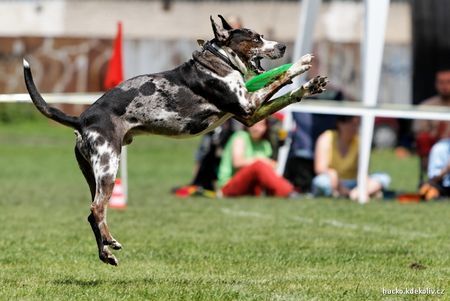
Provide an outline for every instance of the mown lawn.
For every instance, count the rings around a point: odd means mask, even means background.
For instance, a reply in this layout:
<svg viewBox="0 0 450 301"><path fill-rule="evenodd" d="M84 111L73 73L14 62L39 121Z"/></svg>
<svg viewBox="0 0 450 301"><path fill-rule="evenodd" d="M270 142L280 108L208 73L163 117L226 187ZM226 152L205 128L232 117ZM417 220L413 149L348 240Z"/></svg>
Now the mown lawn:
<svg viewBox="0 0 450 301"><path fill-rule="evenodd" d="M96 246L86 218L89 212L89 193L73 155L74 137L70 129L41 120L37 122L23 122L14 125L0 123L0 300L331 300L399 300L406 297L401 295L383 295L383 290L422 288L445 290L440 299L449 299L450 257L448 202L444 201L425 204L402 205L394 201L375 201L363 206L345 200L307 199L290 200L262 198L243 198L231 200L218 200L198 198L178 199L169 194L170 187L187 182L191 175L193 156L198 140L173 140L154 136L138 137L129 149L130 200L127 211L109 211L108 218L112 233L125 247L116 253L120 263L118 267L107 266L97 259ZM372 169L388 171L393 177L393 189L405 191L415 190L417 183L417 159L398 160L390 151L374 153ZM422 298L417 295L407 299ZM427 300L437 297L428 295Z"/></svg>

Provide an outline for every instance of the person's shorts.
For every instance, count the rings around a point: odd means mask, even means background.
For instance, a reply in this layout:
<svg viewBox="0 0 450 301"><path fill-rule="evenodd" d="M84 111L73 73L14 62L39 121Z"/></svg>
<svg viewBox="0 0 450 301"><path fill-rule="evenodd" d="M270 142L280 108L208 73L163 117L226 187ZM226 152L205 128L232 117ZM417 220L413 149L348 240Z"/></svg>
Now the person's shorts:
<svg viewBox="0 0 450 301"><path fill-rule="evenodd" d="M312 191L314 195L332 196L333 190L332 191L331 179L328 174L319 174L313 179L312 186ZM382 189L387 189L391 181L391 179L389 175L385 173L374 173L369 176L369 178L381 184ZM346 180L341 180L341 184L345 187L350 190L356 187L357 183L356 179L344 179Z"/></svg>

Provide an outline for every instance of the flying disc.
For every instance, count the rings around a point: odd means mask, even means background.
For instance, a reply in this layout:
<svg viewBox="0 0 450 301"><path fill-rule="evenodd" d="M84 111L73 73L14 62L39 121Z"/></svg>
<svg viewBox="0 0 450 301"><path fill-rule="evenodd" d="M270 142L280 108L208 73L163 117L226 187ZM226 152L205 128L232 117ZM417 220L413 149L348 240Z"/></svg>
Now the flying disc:
<svg viewBox="0 0 450 301"><path fill-rule="evenodd" d="M282 74L288 70L292 65L292 63L288 63L272 69L260 74L253 77L245 83L246 87L249 92L253 92L258 90L268 85L274 81Z"/></svg>

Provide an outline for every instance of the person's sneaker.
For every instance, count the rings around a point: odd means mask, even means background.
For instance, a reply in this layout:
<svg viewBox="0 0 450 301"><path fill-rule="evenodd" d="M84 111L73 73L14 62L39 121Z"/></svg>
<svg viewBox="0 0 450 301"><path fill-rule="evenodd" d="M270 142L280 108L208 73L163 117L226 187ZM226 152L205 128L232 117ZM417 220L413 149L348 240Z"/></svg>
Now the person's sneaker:
<svg viewBox="0 0 450 301"><path fill-rule="evenodd" d="M188 185L184 186L178 187L172 189L172 193L176 195L175 196L179 197L184 198L191 196L197 189L197 187L193 185Z"/></svg>
<svg viewBox="0 0 450 301"><path fill-rule="evenodd" d="M421 187L420 186L419 193L422 199L423 199L426 201L430 201L439 198L440 194L438 189L432 185L428 183L424 183Z"/></svg>

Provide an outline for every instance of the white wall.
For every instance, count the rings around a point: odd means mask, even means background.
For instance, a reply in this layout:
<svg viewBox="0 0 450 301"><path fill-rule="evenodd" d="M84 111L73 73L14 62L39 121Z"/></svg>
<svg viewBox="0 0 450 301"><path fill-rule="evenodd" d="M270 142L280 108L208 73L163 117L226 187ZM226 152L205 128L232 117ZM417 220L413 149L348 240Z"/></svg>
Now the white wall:
<svg viewBox="0 0 450 301"><path fill-rule="evenodd" d="M162 1L95 1L73 1L68 0L52 1L47 0L37 1L4 1L0 2L0 36L33 35L44 36L48 35L110 37L114 35L117 21L122 20L124 24L124 35L129 38L184 39L211 38L209 16L218 14L240 16L248 27L282 41L294 41L296 34L300 7L297 2L273 1L257 2L243 2L233 1L229 2L207 1L197 2L175 1L169 11L162 10ZM332 2L332 4L323 4L316 32L316 39L330 39L336 41L348 41L357 42L361 41L363 10L363 3L341 2ZM387 43L404 43L410 41L411 26L409 5L405 3L396 3L391 5L386 36Z"/></svg>

